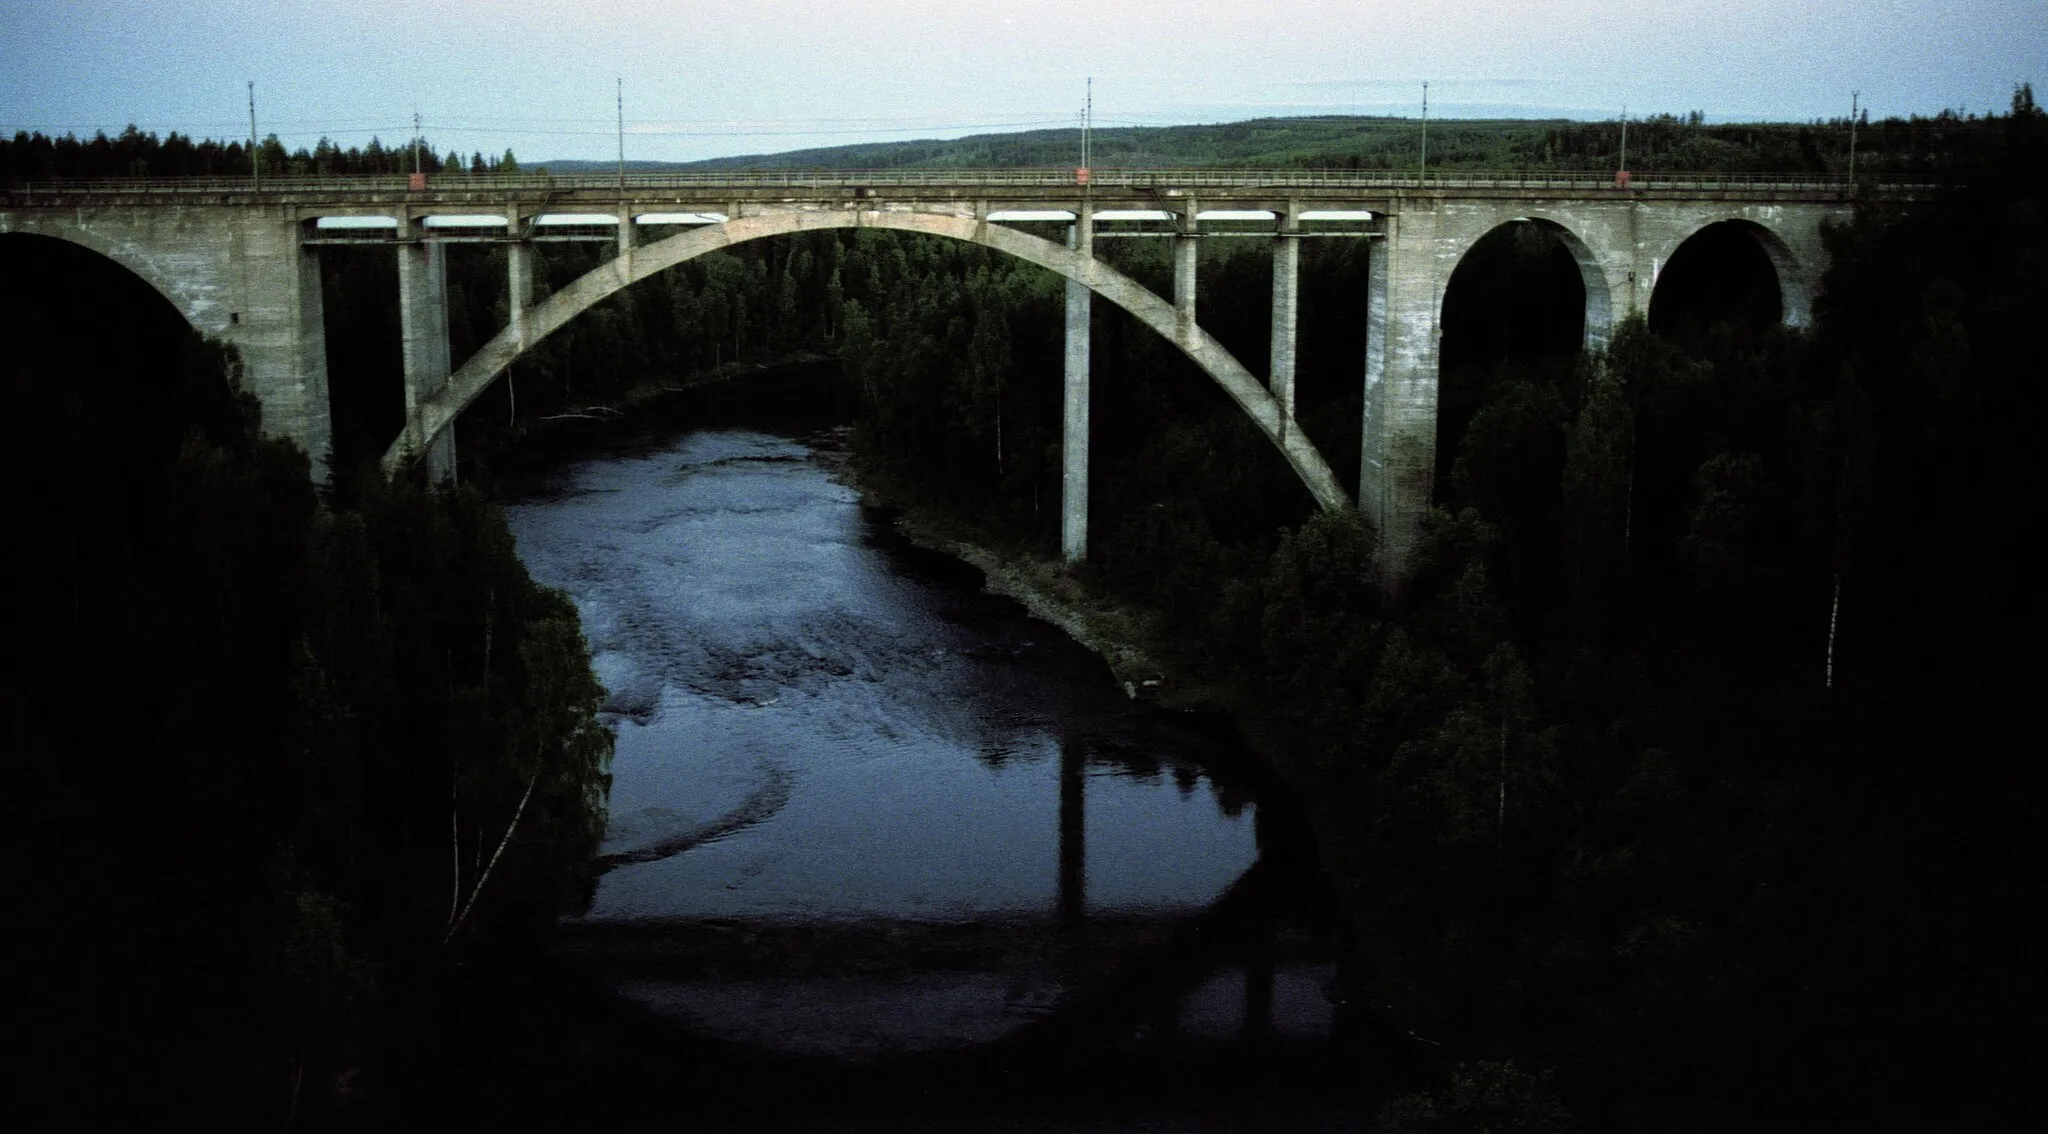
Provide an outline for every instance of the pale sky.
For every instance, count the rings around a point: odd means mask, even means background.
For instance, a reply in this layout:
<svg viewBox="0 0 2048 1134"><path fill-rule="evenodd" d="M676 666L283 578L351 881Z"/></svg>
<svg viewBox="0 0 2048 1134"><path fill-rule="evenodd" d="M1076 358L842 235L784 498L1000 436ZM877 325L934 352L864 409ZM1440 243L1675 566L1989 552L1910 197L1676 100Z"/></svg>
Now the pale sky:
<svg viewBox="0 0 2048 1134"><path fill-rule="evenodd" d="M2035 82L2048 102L2048 0L1231 0L950 0L720 0L0 0L0 131L116 132L127 124L218 137L247 136L247 80L255 80L259 130L297 148L326 135L346 145L408 139L415 110L438 149L517 151L524 160L615 155L614 78L624 80L627 158L675 160L875 141L1075 124L1092 75L1097 125L1166 124L1323 113L1419 114L1420 83L1430 80L1431 115L1563 116L1589 119L1701 109L1709 120L1843 117L1855 89L1873 115L2004 110L2017 82Z"/></svg>

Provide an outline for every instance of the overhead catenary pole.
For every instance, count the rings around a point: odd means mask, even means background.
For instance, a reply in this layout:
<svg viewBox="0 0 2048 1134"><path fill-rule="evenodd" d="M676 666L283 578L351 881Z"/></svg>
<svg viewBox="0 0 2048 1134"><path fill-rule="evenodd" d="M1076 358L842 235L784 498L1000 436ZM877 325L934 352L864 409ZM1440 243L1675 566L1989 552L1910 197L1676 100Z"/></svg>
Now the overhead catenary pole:
<svg viewBox="0 0 2048 1134"><path fill-rule="evenodd" d="M1621 127L1618 170L1623 171L1628 170L1627 155L1627 135L1628 117L1625 103L1623 104L1621 114Z"/></svg>
<svg viewBox="0 0 2048 1134"><path fill-rule="evenodd" d="M413 172L416 176L421 173L422 122L420 113L416 110L414 114L413 163Z"/></svg>
<svg viewBox="0 0 2048 1134"><path fill-rule="evenodd" d="M1850 121L1848 169L1848 183L1853 189L1855 173L1856 139L1859 111L1860 91L1852 91L1852 111Z"/></svg>
<svg viewBox="0 0 2048 1134"><path fill-rule="evenodd" d="M1092 75L1086 79L1086 93L1084 105L1082 140L1082 157L1081 166L1088 169L1091 165L1092 121Z"/></svg>
<svg viewBox="0 0 2048 1134"><path fill-rule="evenodd" d="M1426 179L1427 157L1428 96L1429 83L1425 80L1422 85L1422 115L1421 138L1421 156L1419 180Z"/></svg>
<svg viewBox="0 0 2048 1134"><path fill-rule="evenodd" d="M623 89L622 78L615 78L616 89L618 134L618 183L620 188L624 189L625 181L623 127Z"/></svg>
<svg viewBox="0 0 2048 1134"><path fill-rule="evenodd" d="M257 146L257 137L256 114L253 93L253 79L247 83L248 91L248 102L250 125L250 136L249 149L252 165L252 188L260 188L260 152Z"/></svg>

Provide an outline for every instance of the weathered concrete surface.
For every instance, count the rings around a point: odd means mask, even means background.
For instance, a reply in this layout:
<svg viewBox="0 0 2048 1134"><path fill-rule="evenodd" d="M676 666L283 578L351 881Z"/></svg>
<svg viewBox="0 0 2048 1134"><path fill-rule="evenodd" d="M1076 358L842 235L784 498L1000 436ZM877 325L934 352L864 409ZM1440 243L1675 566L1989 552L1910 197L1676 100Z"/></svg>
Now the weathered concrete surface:
<svg viewBox="0 0 2048 1134"><path fill-rule="evenodd" d="M1579 266L1586 296L1585 341L1588 349L1603 349L1614 324L1630 313L1647 313L1657 275L1684 241L1714 222L1737 221L1756 238L1778 271L1787 323L1805 324L1824 263L1821 223L1849 215L1842 202L1744 203L1720 199L1647 202L1628 195L1518 201L1418 194L1392 201L1383 241L1375 243L1370 267L1363 445L1359 502L1381 535L1383 557L1389 564L1404 564L1433 492L1442 301L1456 267L1482 237L1504 224L1527 221L1556 233Z"/></svg>
<svg viewBox="0 0 2048 1134"><path fill-rule="evenodd" d="M408 419L418 414L421 403L445 387L452 367L448 314L446 245L423 239L398 245L397 257L404 396ZM429 479L439 481L455 475L454 430L446 429L438 433L424 452Z"/></svg>
<svg viewBox="0 0 2048 1134"><path fill-rule="evenodd" d="M1277 447L1323 508L1349 507L1351 501L1320 454L1298 430L1282 429L1279 407L1266 387L1199 326L1184 329L1175 306L1090 255L977 217L970 206L962 215L937 215L904 210L791 211L748 216L678 234L637 249L630 277L610 261L533 306L526 324L532 341L540 340L583 311L626 286L708 252L757 239L800 231L864 227L923 233L982 244L1060 274L1121 307L1176 345L1215 380ZM508 326L462 365L442 390L424 400L384 459L389 468L407 461L450 424L522 350Z"/></svg>
<svg viewBox="0 0 2048 1134"><path fill-rule="evenodd" d="M1062 455L1062 555L1068 563L1078 563L1087 557L1089 495L1090 391L1092 292L1077 279L1066 280ZM1080 256L1092 256L1092 212L1084 205L1069 232L1069 247Z"/></svg>
<svg viewBox="0 0 2048 1134"><path fill-rule="evenodd" d="M1298 224L1291 210L1282 219L1282 228L1274 243L1269 388L1279 405L1284 423L1291 425L1295 415L1294 381L1298 324L1299 252Z"/></svg>
<svg viewBox="0 0 2048 1134"><path fill-rule="evenodd" d="M798 178L785 185L495 187L443 182L424 193L346 185L282 192L12 192L0 200L0 232L35 232L94 248L150 281L197 329L234 343L244 356L246 383L264 405L266 429L294 438L323 462L331 440L319 276L305 226L322 216L390 216L401 225L392 241L413 240L425 215L503 210L509 220L511 324L446 379L445 298L435 312L431 246L414 243L406 295L409 422L385 458L390 465L427 451L436 468L453 468L444 438L453 419L513 359L596 301L685 259L747 240L821 228L880 227L970 240L1038 264L1123 307L1190 355L1273 441L1322 507L1342 507L1353 500L1292 421L1298 262L1294 240L1282 236L1275 257L1273 354L1267 383L1261 383L1197 324L1195 309L1196 186L1136 178L1082 190L1043 183L907 184L880 189ZM1578 263L1587 298L1586 343L1597 349L1626 314L1647 310L1658 274L1683 242L1709 224L1734 220L1756 238L1778 272L1787 323L1806 323L1823 264L1820 222L1850 215L1846 196L1829 185L1744 186L1706 178L1622 191L1591 183L1562 188L1477 181L1420 189L1372 180L1231 174L1199 179L1199 198L1211 208L1271 210L1286 228L1303 208L1367 209L1380 217L1369 270L1361 474L1356 501L1379 528L1388 568L1398 574L1432 496L1441 304L1453 270L1479 239L1499 225L1526 219L1557 232ZM1181 219L1171 303L1093 259L1084 224L1072 249L985 220L992 209L1165 209ZM530 303L531 262L520 218L560 211L590 214L594 223L616 226L619 256L539 305ZM731 219L642 246L631 218L644 211L716 212ZM1062 541L1069 554L1085 554L1085 504ZM1069 458L1085 487L1086 443L1074 443ZM1068 362L1070 412L1076 370Z"/></svg>
<svg viewBox="0 0 2048 1134"><path fill-rule="evenodd" d="M318 260L298 240L296 210L284 205L211 206L177 204L86 209L0 208L0 233L26 233L56 238L89 248L128 268L162 295L197 330L236 346L243 363L243 384L261 403L265 430L293 439L313 457L315 478L324 479L332 441Z"/></svg>
<svg viewBox="0 0 2048 1134"><path fill-rule="evenodd" d="M526 326L527 313L532 303L532 245L522 240L507 244L509 328L522 349L531 345ZM508 233L520 234L522 230L522 217L517 205L507 209Z"/></svg>
<svg viewBox="0 0 2048 1134"><path fill-rule="evenodd" d="M1197 304L1197 268L1199 237L1196 202L1190 199L1177 219L1178 232L1173 241L1174 269L1174 303L1182 329L1191 330L1198 325Z"/></svg>

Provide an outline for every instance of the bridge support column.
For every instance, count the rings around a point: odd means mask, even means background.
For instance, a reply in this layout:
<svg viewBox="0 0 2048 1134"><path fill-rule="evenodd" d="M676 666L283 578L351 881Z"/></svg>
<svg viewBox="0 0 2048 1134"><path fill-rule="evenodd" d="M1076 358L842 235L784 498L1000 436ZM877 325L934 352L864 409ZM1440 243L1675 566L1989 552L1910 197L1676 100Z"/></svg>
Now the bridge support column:
<svg viewBox="0 0 2048 1134"><path fill-rule="evenodd" d="M296 441L310 457L312 478L317 482L327 479L332 440L321 274L317 249L302 245L295 218L260 208L218 227L195 225L194 242L214 242L230 251L232 266L217 305L218 323L198 318L181 304L181 312L199 329L223 337L237 348L242 358L244 387L260 401L264 432Z"/></svg>
<svg viewBox="0 0 2048 1134"><path fill-rule="evenodd" d="M1388 578L1401 578L1433 492L1438 343L1437 309L1441 286L1425 213L1407 222L1399 215L1387 216L1384 238L1370 241L1367 307L1367 337L1359 505L1380 536L1380 571Z"/></svg>
<svg viewBox="0 0 2048 1134"><path fill-rule="evenodd" d="M1179 323L1179 330L1184 343L1188 341L1191 331L1197 326L1196 305L1197 202L1190 197L1180 217L1178 234L1174 238L1174 301Z"/></svg>
<svg viewBox="0 0 2048 1134"><path fill-rule="evenodd" d="M507 232L514 240L507 245L509 321L518 347L522 351L531 345L528 330L528 311L532 302L532 245L526 242L518 210L515 206L507 212Z"/></svg>
<svg viewBox="0 0 2048 1134"><path fill-rule="evenodd" d="M1290 428L1295 416L1295 368L1298 322L1298 286L1300 245L1295 207L1291 202L1274 246L1271 347L1269 388L1280 408L1282 429Z"/></svg>
<svg viewBox="0 0 2048 1134"><path fill-rule="evenodd" d="M532 302L532 246L523 242L507 244L508 276L508 306L510 322L518 348L523 351L530 346L528 313Z"/></svg>
<svg viewBox="0 0 2048 1134"><path fill-rule="evenodd" d="M630 282L632 278L634 250L638 241L631 206L622 204L618 213L618 240L616 262L622 283Z"/></svg>
<svg viewBox="0 0 2048 1134"><path fill-rule="evenodd" d="M1085 284L1069 279L1066 284L1066 323L1063 396L1062 554L1067 563L1079 563L1086 558L1088 529L1090 372L1092 293ZM1069 246L1086 255L1092 255L1092 207L1084 202L1069 233Z"/></svg>
<svg viewBox="0 0 2048 1134"><path fill-rule="evenodd" d="M399 296L406 406L409 420L418 420L418 404L445 386L451 371L446 283L446 246L412 233L411 240L398 246ZM428 441L422 451L430 481L437 481L455 476L453 424Z"/></svg>

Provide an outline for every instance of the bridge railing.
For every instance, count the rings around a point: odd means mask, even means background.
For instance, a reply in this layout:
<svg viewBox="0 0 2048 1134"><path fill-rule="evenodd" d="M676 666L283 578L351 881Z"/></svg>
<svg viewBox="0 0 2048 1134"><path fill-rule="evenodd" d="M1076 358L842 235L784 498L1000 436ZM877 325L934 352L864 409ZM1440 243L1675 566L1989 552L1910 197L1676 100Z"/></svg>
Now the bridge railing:
<svg viewBox="0 0 2048 1134"><path fill-rule="evenodd" d="M481 173L450 172L426 176L424 192L481 192L645 190L915 188L1081 188L1072 168L985 169L630 171L622 179L616 174ZM1418 175L1412 171L1328 169L1261 170L1216 168L1111 169L1090 169L1086 184L1091 189L1334 189L1389 190L1480 189L1617 190L1613 171L1497 170L1444 170ZM408 194L412 183L406 175L329 176L267 177L257 184L246 178L152 178L64 179L14 184L6 190L14 196L169 196L255 193L299 196ZM1828 173L1730 173L1695 171L1630 171L1628 189L1841 191L1849 186L1845 175Z"/></svg>

